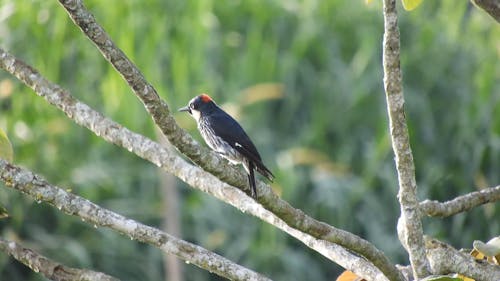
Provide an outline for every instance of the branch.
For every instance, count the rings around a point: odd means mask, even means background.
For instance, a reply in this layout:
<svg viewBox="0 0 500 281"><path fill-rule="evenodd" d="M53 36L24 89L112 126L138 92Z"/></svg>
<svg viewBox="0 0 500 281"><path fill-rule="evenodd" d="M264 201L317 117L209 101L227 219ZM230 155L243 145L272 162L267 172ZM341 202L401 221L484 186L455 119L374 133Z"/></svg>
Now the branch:
<svg viewBox="0 0 500 281"><path fill-rule="evenodd" d="M500 266L490 264L476 260L470 255L458 251L449 245L432 238L426 237L425 242L427 249L427 256L430 262L431 268L434 274L442 274L457 273L466 276L475 280L488 281L496 281L500 280Z"/></svg>
<svg viewBox="0 0 500 281"><path fill-rule="evenodd" d="M104 57L116 70L123 77L135 94L142 102L155 123L172 145L198 165L207 171L215 175L223 181L239 188L249 194L251 191L247 184L247 176L215 153L199 145L187 132L180 128L171 114L168 106L164 100L162 100L152 85L148 82L140 71L114 43L102 27L96 22L94 17L85 7L82 0L58 0L66 10L73 21L81 30L96 46L100 51Z"/></svg>
<svg viewBox="0 0 500 281"><path fill-rule="evenodd" d="M427 216L446 217L451 216L457 214L461 212L465 212L473 208L484 204L493 202L500 201L500 186L488 188L460 196L452 200L444 202L440 202L436 201L426 200L420 203L420 208L423 214L426 214Z"/></svg>
<svg viewBox="0 0 500 281"><path fill-rule="evenodd" d="M23 247L15 242L5 240L0 237L0 249L8 254L18 261L24 264L30 268L35 272L40 273L45 277L51 280L70 280L93 281L118 281L119 279L113 277L100 272L97 272L89 270L68 267L43 256L33 250Z"/></svg>
<svg viewBox="0 0 500 281"><path fill-rule="evenodd" d="M0 158L0 178L6 185L14 188L30 196L36 200L47 202L67 214L78 216L90 224L107 227L138 241L152 245L167 253L175 255L182 259L199 267L231 280L271 280L263 276L201 247L172 236L153 227L147 226L103 208L81 197L67 192L63 189L50 184L41 177L27 170L11 164Z"/></svg>
<svg viewBox="0 0 500 281"><path fill-rule="evenodd" d="M147 138L133 132L104 116L76 99L58 85L47 80L32 67L17 59L0 48L0 66L15 76L28 86L35 90L36 94L43 97L51 104L57 107L78 124L87 128L108 142L118 145L153 163L176 176L191 186L211 194L245 212L253 215L281 229L331 260L363 277L375 280L385 280L380 271L365 260L334 244L329 243L291 227L284 221L271 212L265 209L240 191L199 168L188 163L159 144ZM289 219L301 220L293 215L289 214ZM391 280L404 280L392 278ZM350 243L356 243L355 239ZM387 261L388 267L391 264Z"/></svg>
<svg viewBox="0 0 500 281"><path fill-rule="evenodd" d="M247 182L247 177L242 171L228 165L227 161L207 149L202 147L188 134L178 126L171 114L166 102L159 97L156 91L146 80L139 70L113 42L110 37L96 21L92 14L84 7L81 0L59 0L74 22L89 39L96 45L103 55L115 68L119 72L143 103L146 109L162 132L176 148L191 159L196 164L225 182L242 190L247 194L251 194ZM391 280L402 280L403 276L384 254L367 241L348 232L336 228L307 216L300 210L296 209L273 193L269 186L259 180L258 187L258 202L292 227L311 235L318 239L333 242L349 249L365 257L372 262Z"/></svg>
<svg viewBox="0 0 500 281"><path fill-rule="evenodd" d="M472 0L473 3L482 9L486 12L499 23L500 23L500 1L498 0Z"/></svg>
<svg viewBox="0 0 500 281"><path fill-rule="evenodd" d="M402 78L400 66L400 36L397 21L397 13L395 0L384 0L384 35L383 50L384 84L386 95L388 113L390 124L390 133L394 152L399 184L399 192L398 197L401 211L401 215L398 224L398 236L408 252L413 271L414 276L417 280L429 275L429 265L426 259L424 246L422 225L417 196L417 188L415 178L415 169L409 139L408 130L405 117L404 108L404 99L402 85Z"/></svg>

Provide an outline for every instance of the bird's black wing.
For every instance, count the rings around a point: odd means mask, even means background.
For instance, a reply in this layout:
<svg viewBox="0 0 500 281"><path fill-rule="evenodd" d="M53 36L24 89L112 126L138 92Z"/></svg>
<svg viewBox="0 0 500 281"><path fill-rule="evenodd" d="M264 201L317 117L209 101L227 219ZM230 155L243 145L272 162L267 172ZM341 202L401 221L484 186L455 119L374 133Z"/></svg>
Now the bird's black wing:
<svg viewBox="0 0 500 281"><path fill-rule="evenodd" d="M208 116L210 124L217 124L212 127L214 133L228 143L232 147L255 164L257 171L267 178L272 181L274 176L271 172L262 162L261 157L255 146L241 126L228 114L221 110L217 113L211 114Z"/></svg>

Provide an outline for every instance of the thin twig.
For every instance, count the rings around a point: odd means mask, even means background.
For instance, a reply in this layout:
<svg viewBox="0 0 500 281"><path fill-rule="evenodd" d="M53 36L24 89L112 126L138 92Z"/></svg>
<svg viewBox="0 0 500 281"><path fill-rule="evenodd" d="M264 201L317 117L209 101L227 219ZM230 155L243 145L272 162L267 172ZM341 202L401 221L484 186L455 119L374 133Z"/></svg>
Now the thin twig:
<svg viewBox="0 0 500 281"><path fill-rule="evenodd" d="M11 164L0 158L0 178L5 184L30 196L38 201L45 201L68 215L76 215L95 227L102 226L112 229L135 240L153 245L167 253L175 255L182 259L199 267L231 280L271 280L262 275L235 263L219 255L209 251L199 246L180 239L154 228L125 217L99 206L87 200L56 186L49 184L46 180L26 169Z"/></svg>
<svg viewBox="0 0 500 281"><path fill-rule="evenodd" d="M463 212L465 212L473 208L485 204L500 201L500 186L495 186L497 187L486 188L482 190L466 194L445 202L441 202L432 200L426 200L420 203L420 208L423 214L426 214L427 216L446 217L454 215Z"/></svg>
<svg viewBox="0 0 500 281"><path fill-rule="evenodd" d="M392 144L395 155L396 168L398 173L399 187L398 199L400 204L401 214L398 224L398 236L408 252L415 279L419 279L429 275L429 265L425 255L422 226L417 197L417 188L415 178L415 169L409 141L409 137L404 110L404 99L402 85L402 78L400 66L400 36L397 21L396 0L384 0L384 34L383 51L384 83Z"/></svg>
<svg viewBox="0 0 500 281"><path fill-rule="evenodd" d="M246 193L250 194L246 176L243 172L227 164L227 162L219 156L196 143L194 139L177 125L165 101L160 98L154 88L146 80L139 70L113 42L110 37L96 21L92 14L85 8L81 0L59 0L75 23L88 38L96 45L103 55L125 79L136 95L143 103L156 124L162 132L176 148L191 159L196 164L225 182L240 189ZM269 186L259 181L258 188L258 201L268 210L272 212L290 226L319 239L329 241L340 245L365 257L381 270L391 280L403 280L403 276L384 254L367 241L351 233L338 229L309 217L300 210L296 209L273 193Z"/></svg>
<svg viewBox="0 0 500 281"><path fill-rule="evenodd" d="M18 261L24 264L30 268L35 272L42 274L45 277L51 280L70 280L93 281L118 281L119 279L100 272L84 269L72 268L52 260L30 249L24 247L13 241L4 240L3 238L0 238L0 249L8 254Z"/></svg>

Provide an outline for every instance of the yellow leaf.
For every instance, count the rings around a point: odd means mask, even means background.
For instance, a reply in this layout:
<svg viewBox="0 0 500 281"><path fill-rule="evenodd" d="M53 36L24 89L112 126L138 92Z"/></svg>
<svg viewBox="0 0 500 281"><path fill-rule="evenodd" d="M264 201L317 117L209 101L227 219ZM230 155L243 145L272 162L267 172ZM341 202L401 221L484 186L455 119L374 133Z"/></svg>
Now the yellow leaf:
<svg viewBox="0 0 500 281"><path fill-rule="evenodd" d="M457 277L464 281L475 281L475 280L466 276L460 274L456 274L456 278Z"/></svg>
<svg viewBox="0 0 500 281"><path fill-rule="evenodd" d="M12 162L13 160L13 151L12 146L7 136L4 131L0 128L0 158L2 158L8 161Z"/></svg>
<svg viewBox="0 0 500 281"><path fill-rule="evenodd" d="M284 88L283 84L277 83L260 83L262 84L257 84L247 88L243 90L243 103L247 105L267 100L274 100L283 98L284 94Z"/></svg>
<svg viewBox="0 0 500 281"><path fill-rule="evenodd" d="M402 0L403 6L405 10L410 11L414 10L416 8L421 4L423 0Z"/></svg>
<svg viewBox="0 0 500 281"><path fill-rule="evenodd" d="M470 254L476 259L479 260L483 260L485 257L485 255L475 249L473 249Z"/></svg>
<svg viewBox="0 0 500 281"><path fill-rule="evenodd" d="M347 270L337 277L336 281L366 281L366 280L358 276L354 273L351 271Z"/></svg>

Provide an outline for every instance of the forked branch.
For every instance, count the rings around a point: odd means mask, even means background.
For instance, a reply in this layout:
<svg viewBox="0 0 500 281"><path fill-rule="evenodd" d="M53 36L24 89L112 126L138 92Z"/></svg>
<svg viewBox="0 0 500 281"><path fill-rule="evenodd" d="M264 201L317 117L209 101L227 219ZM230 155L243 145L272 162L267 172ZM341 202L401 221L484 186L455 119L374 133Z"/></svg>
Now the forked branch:
<svg viewBox="0 0 500 281"><path fill-rule="evenodd" d="M0 158L0 178L5 184L30 196L35 200L47 202L67 214L76 215L94 226L101 226L109 228L135 240L153 245L166 253L175 255L184 260L216 274L232 280L271 280L262 275L250 270L204 248L172 236L155 228L145 225L101 207L87 200L49 183L44 179L28 170L11 164Z"/></svg>
<svg viewBox="0 0 500 281"><path fill-rule="evenodd" d="M331 260L367 279L385 280L383 274L367 260L355 255L341 247L324 240L319 239L291 227L271 212L264 208L242 192L196 166L189 164L179 156L155 142L143 136L133 132L106 117L74 97L67 91L46 79L33 68L11 55L0 49L0 66L15 76L51 104L63 111L66 115L78 124L87 128L98 136L109 142L124 148L134 153L138 156L155 164L184 181L193 187L213 195L221 200L226 202L245 212L253 215L281 229Z"/></svg>
<svg viewBox="0 0 500 281"><path fill-rule="evenodd" d="M143 103L146 109L162 132L170 142L174 146L198 165L223 181L238 188L246 193L251 194L246 182L246 175L242 172L229 165L220 157L197 144L192 137L179 127L171 114L166 102L161 99L154 88L146 80L139 70L114 43L111 38L97 22L93 16L84 6L81 0L59 0L74 22L88 38L92 41L105 57L125 79L136 95ZM367 241L348 232L338 229L309 217L300 210L294 208L274 194L269 186L260 181L257 188L259 196L258 201L268 210L272 212L290 226L313 237L338 244L365 257L381 270L390 280L403 280L402 275L383 253Z"/></svg>
<svg viewBox="0 0 500 281"><path fill-rule="evenodd" d="M398 235L403 245L408 252L410 261L413 271L414 278L417 280L429 275L429 265L425 255L422 224L417 196L417 187L415 177L415 170L404 109L404 98L402 84L402 77L400 65L400 35L398 27L398 21L396 9L396 0L384 0L384 29L383 52L384 84L390 128L390 133L395 159L398 176L399 186L399 190L398 197L400 205L401 214L398 223Z"/></svg>

